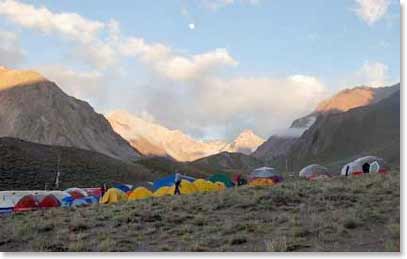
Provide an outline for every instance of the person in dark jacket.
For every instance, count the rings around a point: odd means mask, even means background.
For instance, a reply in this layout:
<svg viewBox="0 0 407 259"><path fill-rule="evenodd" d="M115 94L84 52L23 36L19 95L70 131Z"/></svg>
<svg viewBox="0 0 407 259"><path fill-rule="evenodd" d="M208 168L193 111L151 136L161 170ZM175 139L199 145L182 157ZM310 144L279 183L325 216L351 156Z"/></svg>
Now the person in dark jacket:
<svg viewBox="0 0 407 259"><path fill-rule="evenodd" d="M235 176L234 179L235 183L233 183L237 186L239 186L247 184L247 183L246 179L239 174L240 175Z"/></svg>
<svg viewBox="0 0 407 259"><path fill-rule="evenodd" d="M346 174L344 175L348 176L349 174L350 167L349 164L346 168Z"/></svg>
<svg viewBox="0 0 407 259"><path fill-rule="evenodd" d="M101 197L103 197L106 192L106 184L102 184L101 187Z"/></svg>
<svg viewBox="0 0 407 259"><path fill-rule="evenodd" d="M363 172L364 174L368 174L370 171L370 164L368 163L364 163L362 167Z"/></svg>
<svg viewBox="0 0 407 259"><path fill-rule="evenodd" d="M182 182L182 177L178 172L177 174L176 172L174 181L175 185L175 188L174 195L179 195L181 194L180 190L181 180Z"/></svg>

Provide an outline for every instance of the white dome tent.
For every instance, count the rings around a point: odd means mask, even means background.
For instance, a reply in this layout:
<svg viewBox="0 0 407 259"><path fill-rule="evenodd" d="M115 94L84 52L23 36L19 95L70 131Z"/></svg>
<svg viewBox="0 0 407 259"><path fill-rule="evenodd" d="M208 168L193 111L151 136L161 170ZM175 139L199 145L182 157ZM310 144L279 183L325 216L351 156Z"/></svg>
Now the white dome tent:
<svg viewBox="0 0 407 259"><path fill-rule="evenodd" d="M318 164L312 164L305 167L299 172L299 176L301 177L305 177L307 179L311 180L315 179L331 177L327 168Z"/></svg>
<svg viewBox="0 0 407 259"><path fill-rule="evenodd" d="M381 158L374 156L366 156L357 159L343 166L341 171L341 175L346 176L357 175L361 175L369 173L379 173L384 174L388 172L388 169L384 160Z"/></svg>

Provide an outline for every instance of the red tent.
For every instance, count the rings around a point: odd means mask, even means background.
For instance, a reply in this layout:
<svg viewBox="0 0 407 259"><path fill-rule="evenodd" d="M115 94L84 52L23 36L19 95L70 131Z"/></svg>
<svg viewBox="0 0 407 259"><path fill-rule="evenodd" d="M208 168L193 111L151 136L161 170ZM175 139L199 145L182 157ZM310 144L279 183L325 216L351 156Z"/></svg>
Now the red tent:
<svg viewBox="0 0 407 259"><path fill-rule="evenodd" d="M35 198L34 195L25 195L18 201L14 208L15 213L16 212L19 212L30 211L38 208L38 203Z"/></svg>
<svg viewBox="0 0 407 259"><path fill-rule="evenodd" d="M71 190L67 192L75 199L80 199L85 197L80 191L76 190Z"/></svg>
<svg viewBox="0 0 407 259"><path fill-rule="evenodd" d="M59 201L54 195L50 194L46 196L45 196L39 204L39 207L42 208L49 208L58 207L60 206L60 202Z"/></svg>
<svg viewBox="0 0 407 259"><path fill-rule="evenodd" d="M97 187L93 188L84 188L84 190L88 195L89 196L93 196L99 198L102 196L102 188L100 187Z"/></svg>

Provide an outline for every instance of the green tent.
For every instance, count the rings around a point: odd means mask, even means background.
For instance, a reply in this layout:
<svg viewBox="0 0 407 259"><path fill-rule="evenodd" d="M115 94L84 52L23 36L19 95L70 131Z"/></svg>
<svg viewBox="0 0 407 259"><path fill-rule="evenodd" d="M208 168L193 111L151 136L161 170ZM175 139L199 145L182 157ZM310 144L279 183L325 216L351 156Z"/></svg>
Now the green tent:
<svg viewBox="0 0 407 259"><path fill-rule="evenodd" d="M209 181L214 183L217 182L222 182L227 188L232 187L233 187L234 184L233 183L229 177L223 174L213 174L215 175L211 175L208 179Z"/></svg>

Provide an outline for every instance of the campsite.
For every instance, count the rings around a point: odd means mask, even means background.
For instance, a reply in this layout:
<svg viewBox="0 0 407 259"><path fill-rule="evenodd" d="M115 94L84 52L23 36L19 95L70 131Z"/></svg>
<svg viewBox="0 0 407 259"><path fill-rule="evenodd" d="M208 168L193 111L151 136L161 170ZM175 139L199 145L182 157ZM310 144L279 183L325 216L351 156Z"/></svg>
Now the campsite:
<svg viewBox="0 0 407 259"><path fill-rule="evenodd" d="M245 186L221 191L127 201L106 205L96 204L80 208L55 208L27 213L20 213L0 219L2 225L0 251L264 251L268 252L287 251L396 251L400 250L399 199L400 195L399 172L393 169L387 176L376 174L360 177L337 177L329 181L309 181L303 178L287 179L283 184L274 186Z"/></svg>
<svg viewBox="0 0 407 259"><path fill-rule="evenodd" d="M0 254L25 256L30 252L62 252L63 256L75 252L136 252L199 252L294 252L300 255L304 252L403 252L402 218L403 168L403 119L402 35L402 5L396 0L296 0L232 0L76 1L0 0Z"/></svg>
<svg viewBox="0 0 407 259"><path fill-rule="evenodd" d="M63 191L59 190L41 191L23 191L13 190L0 192L0 216L26 211L32 211L38 209L43 209L61 207L81 207L90 205L95 203L108 204L127 201L146 199L152 197L158 198L158 197L178 195L188 195L196 193L215 192L223 191L245 185L254 186L272 186L283 183L284 179L281 172L277 169L269 167L261 167L253 170L245 176L239 174L234 176L232 181L227 175L218 173L210 175L207 179L199 179L178 173L179 172L158 179L153 182L147 182L142 186L135 186L121 183L117 183L110 187L105 184L101 187L82 188L72 187ZM341 169L340 176L350 177L355 176L364 176L372 174L388 175L389 167L382 158L373 156L366 156L357 159L346 164ZM326 167L317 164L313 164L305 167L299 171L298 176L311 181L326 179L336 176L334 173L330 173ZM55 181L59 185L59 173Z"/></svg>
<svg viewBox="0 0 407 259"><path fill-rule="evenodd" d="M399 210L399 170L389 170L383 159L370 157L353 160L349 165L354 168L361 161L370 161L371 172L330 175L324 166L310 165L302 169L297 176L285 177L276 169L267 167L257 168L248 175L246 184L234 182L224 174L209 175L208 180L187 177L180 183L180 195L175 195L175 174L158 179L149 187L118 184L103 192L98 188L70 188L64 191L28 191L0 192L0 221L3 227L0 245L1 251L230 251L365 251L396 251L400 248L399 233L399 218L388 217ZM378 241L376 233L385 233ZM382 166L379 171L378 160Z"/></svg>

